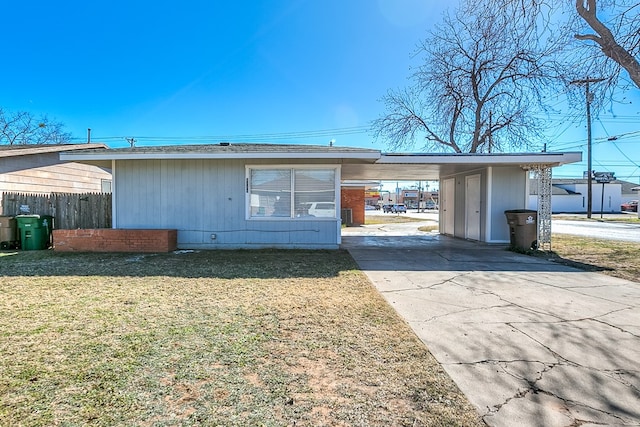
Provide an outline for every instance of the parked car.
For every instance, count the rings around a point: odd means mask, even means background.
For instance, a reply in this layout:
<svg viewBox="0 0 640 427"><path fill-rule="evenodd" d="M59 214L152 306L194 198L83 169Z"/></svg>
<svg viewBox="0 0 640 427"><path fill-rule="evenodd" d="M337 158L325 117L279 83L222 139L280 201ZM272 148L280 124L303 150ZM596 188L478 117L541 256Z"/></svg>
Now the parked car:
<svg viewBox="0 0 640 427"><path fill-rule="evenodd" d="M425 202L425 208L431 210L436 210L438 209L438 205L432 200L429 200Z"/></svg>
<svg viewBox="0 0 640 427"><path fill-rule="evenodd" d="M322 217L335 217L336 215L335 203L331 202L312 202L304 205L306 212L309 216Z"/></svg>
<svg viewBox="0 0 640 427"><path fill-rule="evenodd" d="M624 211L637 212L638 210L638 200L634 200L629 202L621 204L621 210Z"/></svg>
<svg viewBox="0 0 640 427"><path fill-rule="evenodd" d="M365 210L376 210L376 206L372 205L365 205Z"/></svg>
<svg viewBox="0 0 640 427"><path fill-rule="evenodd" d="M407 210L405 205L403 204L394 204L393 206L392 204L391 212L394 213L406 213Z"/></svg>
<svg viewBox="0 0 640 427"><path fill-rule="evenodd" d="M384 204L382 208L384 213L388 213L392 212L392 205L388 204Z"/></svg>

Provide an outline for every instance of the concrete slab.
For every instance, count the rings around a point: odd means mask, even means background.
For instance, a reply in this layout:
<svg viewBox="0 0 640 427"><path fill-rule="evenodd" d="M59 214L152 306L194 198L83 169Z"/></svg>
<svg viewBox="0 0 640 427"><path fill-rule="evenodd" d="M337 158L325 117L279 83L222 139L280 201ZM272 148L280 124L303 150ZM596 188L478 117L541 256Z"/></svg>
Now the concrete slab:
<svg viewBox="0 0 640 427"><path fill-rule="evenodd" d="M370 229L363 235L343 236L343 244L387 301L404 318L474 405L489 426L505 426L640 425L640 284L574 269L542 260L506 251L504 247L481 244L435 235L414 234L391 238L386 229L378 236Z"/></svg>

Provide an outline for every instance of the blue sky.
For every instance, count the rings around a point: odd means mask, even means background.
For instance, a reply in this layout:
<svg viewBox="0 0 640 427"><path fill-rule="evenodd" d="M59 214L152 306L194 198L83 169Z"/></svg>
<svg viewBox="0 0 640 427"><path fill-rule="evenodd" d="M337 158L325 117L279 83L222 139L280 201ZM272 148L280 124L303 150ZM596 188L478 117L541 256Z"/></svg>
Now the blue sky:
<svg viewBox="0 0 640 427"><path fill-rule="evenodd" d="M374 143L367 126L385 110L379 99L390 89L405 86L412 67L420 64L411 54L447 5L447 1L413 0L284 0L223 2L214 0L162 1L75 1L53 2L36 0L3 4L3 66L0 72L0 106L10 110L26 110L62 121L79 141L86 141L87 128L92 128L92 141L103 141L114 147L128 146L127 137L137 138L137 145L232 141L327 144L333 138L337 144L389 150L382 142ZM593 126L594 146L594 169L611 171L639 183L640 143L640 124L640 97L636 93L629 95L635 103L600 115ZM586 135L584 123L567 123L561 114L555 120L558 126L550 130L549 150L584 150ZM555 176L580 176L585 164L556 170ZM613 147L607 137L624 134Z"/></svg>

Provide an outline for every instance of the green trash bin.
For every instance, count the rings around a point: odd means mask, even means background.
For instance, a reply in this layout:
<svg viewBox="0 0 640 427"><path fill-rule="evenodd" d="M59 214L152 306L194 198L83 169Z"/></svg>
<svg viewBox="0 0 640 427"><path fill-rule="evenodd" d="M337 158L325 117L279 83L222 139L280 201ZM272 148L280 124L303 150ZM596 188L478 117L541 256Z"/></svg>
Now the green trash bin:
<svg viewBox="0 0 640 427"><path fill-rule="evenodd" d="M512 248L524 251L528 251L532 249L536 250L538 246L537 237L538 226L537 219L537 211L524 209L517 210L506 210L505 213L510 231L510 244Z"/></svg>
<svg viewBox="0 0 640 427"><path fill-rule="evenodd" d="M17 223L19 234L20 246L22 250L40 250L47 249L51 243L51 237L53 226L53 217L48 215L19 215L15 217Z"/></svg>

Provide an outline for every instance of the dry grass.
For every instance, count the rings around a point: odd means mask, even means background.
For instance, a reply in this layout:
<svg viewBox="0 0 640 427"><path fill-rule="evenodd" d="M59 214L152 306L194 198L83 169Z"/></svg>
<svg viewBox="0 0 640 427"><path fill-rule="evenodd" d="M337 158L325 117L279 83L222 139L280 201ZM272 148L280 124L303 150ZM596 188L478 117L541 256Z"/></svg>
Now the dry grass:
<svg viewBox="0 0 640 427"><path fill-rule="evenodd" d="M0 390L0 425L30 426L77 425L107 426L120 425L159 426L192 425L259 426L426 426L481 425L475 412L424 346L378 294L345 251L229 251L148 255L114 254L68 254L36 251L0 254Z"/></svg>
<svg viewBox="0 0 640 427"><path fill-rule="evenodd" d="M640 243L596 239L566 235L554 234L552 238L552 251L550 255L539 251L536 255L547 257L554 261L573 266L589 271L596 271L613 276L622 278L640 283Z"/></svg>
<svg viewBox="0 0 640 427"><path fill-rule="evenodd" d="M408 216L404 214L394 214L391 213L383 215L370 215L365 217L365 225L388 224L394 224L414 222L424 222L426 219L422 219Z"/></svg>

